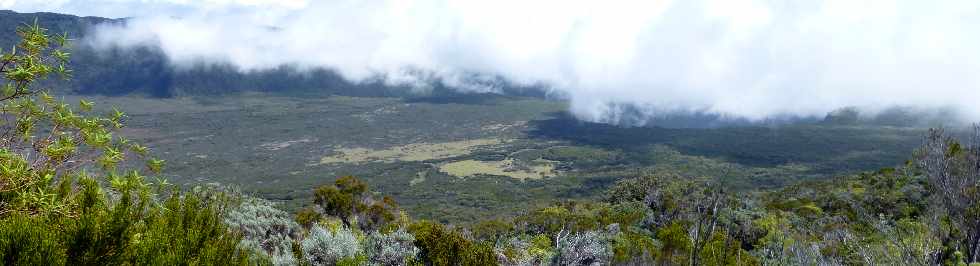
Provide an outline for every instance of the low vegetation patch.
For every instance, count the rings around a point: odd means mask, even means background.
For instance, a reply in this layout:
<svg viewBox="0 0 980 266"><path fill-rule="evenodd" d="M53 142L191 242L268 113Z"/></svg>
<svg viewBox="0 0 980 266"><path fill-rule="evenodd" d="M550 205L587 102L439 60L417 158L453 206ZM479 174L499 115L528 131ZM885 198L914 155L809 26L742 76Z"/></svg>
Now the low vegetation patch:
<svg viewBox="0 0 980 266"><path fill-rule="evenodd" d="M468 155L476 149L481 147L501 144L506 141L494 138L485 138L483 139L476 139L459 141L436 143L417 143L377 150L365 148L345 148L339 147L335 149L338 154L332 156L324 157L320 160L319 164L328 164L343 163L354 164L368 162L424 161L429 160L444 159Z"/></svg>
<svg viewBox="0 0 980 266"><path fill-rule="evenodd" d="M467 177L477 175L487 175L504 176L522 180L529 179L539 179L556 176L554 162L540 159L525 163L519 163L512 159L506 159L499 161L488 161L466 160L447 163L439 166L440 170L451 175L459 177Z"/></svg>

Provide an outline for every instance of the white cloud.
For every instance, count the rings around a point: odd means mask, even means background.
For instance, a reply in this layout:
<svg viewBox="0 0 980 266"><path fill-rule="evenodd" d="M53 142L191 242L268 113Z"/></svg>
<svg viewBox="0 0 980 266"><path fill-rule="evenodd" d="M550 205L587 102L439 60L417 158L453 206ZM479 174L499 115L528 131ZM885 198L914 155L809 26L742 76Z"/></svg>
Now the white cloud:
<svg viewBox="0 0 980 266"><path fill-rule="evenodd" d="M129 17L139 17L163 15L170 16L182 16L186 14L199 13L205 11L218 11L232 9L251 9L255 11L266 9L300 9L305 7L309 4L309 0L0 0L0 8L11 9L21 12L54 12L67 13L85 16L98 16L114 18Z"/></svg>
<svg viewBox="0 0 980 266"><path fill-rule="evenodd" d="M980 22L980 1L964 0L933 1L871 0L780 1L751 0L619 1L609 2L571 1L453 1L431 0L405 1L231 1L131 1L112 4L110 0L96 0L97 5L76 0L61 2L53 9L93 15L118 6L167 5L166 12L147 13L118 11L120 16L143 15L124 28L105 28L97 43L127 45L138 43L157 43L178 64L203 60L227 61L248 69L270 68L282 64L334 68L353 81L383 73L405 82L404 68L423 68L448 79L467 72L495 74L523 83L545 82L570 96L572 112L585 119L600 120L617 114L611 103L630 103L643 106L652 114L677 111L703 111L753 119L787 115L821 115L847 105L875 111L894 106L925 108L951 107L975 119L980 119L980 109L975 103L980 97L980 35L974 33Z"/></svg>

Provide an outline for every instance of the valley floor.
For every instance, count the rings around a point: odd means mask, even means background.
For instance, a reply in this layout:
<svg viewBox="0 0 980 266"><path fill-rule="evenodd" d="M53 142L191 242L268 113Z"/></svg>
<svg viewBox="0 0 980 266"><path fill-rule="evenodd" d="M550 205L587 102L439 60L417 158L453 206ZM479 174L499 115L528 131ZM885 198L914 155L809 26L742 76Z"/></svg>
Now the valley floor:
<svg viewBox="0 0 980 266"><path fill-rule="evenodd" d="M238 187L257 196L283 202L286 209L295 210L310 202L311 188L331 182L339 176L354 175L370 183L373 191L393 196L415 216L449 222L467 222L491 214L510 215L557 200L593 197L617 180L652 173L669 173L717 180L734 189L774 188L804 180L898 165L920 141L924 130L911 128L811 124L764 127L739 127L704 129L674 129L651 127L625 128L577 121L565 114L565 103L537 99L484 95L449 100L351 97L322 95L290 96L247 93L227 96L157 99L134 96L116 97L84 96L103 108L117 107L128 112L127 126L122 133L151 147L154 154L167 160L167 178L179 184L219 183Z"/></svg>

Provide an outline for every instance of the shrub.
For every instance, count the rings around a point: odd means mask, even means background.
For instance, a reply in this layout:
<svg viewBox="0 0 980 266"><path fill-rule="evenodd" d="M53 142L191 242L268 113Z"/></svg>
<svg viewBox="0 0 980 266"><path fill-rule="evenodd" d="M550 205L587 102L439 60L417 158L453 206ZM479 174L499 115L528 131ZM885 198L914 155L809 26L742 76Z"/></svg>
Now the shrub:
<svg viewBox="0 0 980 266"><path fill-rule="evenodd" d="M498 241L495 247L495 251L498 255L500 264L507 265L541 265L550 262L554 254L552 250L551 239L545 235L538 235L533 237L526 235L521 235L506 239L502 239Z"/></svg>
<svg viewBox="0 0 980 266"><path fill-rule="evenodd" d="M691 251L691 240L688 234L687 228L682 222L675 222L657 230L656 237L661 243L660 259L661 261L678 263L686 261L686 255Z"/></svg>
<svg viewBox="0 0 980 266"><path fill-rule="evenodd" d="M133 242L133 252L123 257L135 265L171 265L188 263L209 265L224 264L239 264L244 265L251 256L251 252L240 250L237 245L241 240L241 235L233 234L223 222L222 218L227 202L219 196L203 195L196 193L173 193L161 207L152 209L149 215L144 218L113 215L117 219L129 219L132 234L130 238ZM109 224L125 223L114 219ZM121 209L124 204L117 204L116 209ZM70 246L81 246L75 243Z"/></svg>
<svg viewBox="0 0 980 266"><path fill-rule="evenodd" d="M499 219L480 220L476 225L474 225L471 229L475 237L478 239L495 242L500 238L508 234L514 230L514 224L510 221Z"/></svg>
<svg viewBox="0 0 980 266"><path fill-rule="evenodd" d="M629 231L619 232L613 239L612 243L613 259L615 263L620 263L652 261L657 255L657 244L653 239L646 235Z"/></svg>
<svg viewBox="0 0 980 266"><path fill-rule="evenodd" d="M494 255L493 247L485 243L474 243L465 237L458 231L447 228L441 224L428 221L420 221L410 226L409 231L415 235L415 244L420 250L420 258L426 263L430 265L496 265L497 261Z"/></svg>
<svg viewBox="0 0 980 266"><path fill-rule="evenodd" d="M77 217L53 216L30 216L19 212L4 217L0 222L0 258L5 265L38 264L44 265L71 264L94 265L137 264L167 265L188 263L207 264L245 264L250 254L237 248L240 237L231 233L222 222L219 202L202 200L199 195L174 193L161 205L154 205L147 201L132 197L130 192L122 190L114 202L109 202L108 197L90 185L82 194L95 193L90 204L82 205Z"/></svg>
<svg viewBox="0 0 980 266"><path fill-rule="evenodd" d="M315 223L320 220L321 216L316 210L309 208L302 208L296 215L295 219L297 223L301 225L305 228L309 228Z"/></svg>
<svg viewBox="0 0 980 266"><path fill-rule="evenodd" d="M557 254L554 262L558 265L599 265L608 264L612 255L607 245L605 237L601 234L595 231L589 231L560 238L558 242Z"/></svg>
<svg viewBox="0 0 980 266"><path fill-rule="evenodd" d="M36 217L31 217L16 213L0 222L0 264L7 265L63 265L66 261L66 257L64 243L59 240L60 235L57 231L53 231L46 225L48 221L40 220Z"/></svg>
<svg viewBox="0 0 980 266"><path fill-rule="evenodd" d="M365 250L370 263L378 265L405 265L414 260L420 251L414 244L415 238L405 230L400 229L390 233L386 233L374 232L367 238Z"/></svg>
<svg viewBox="0 0 980 266"><path fill-rule="evenodd" d="M297 223L293 221L288 213L275 208L273 203L262 199L247 197L242 200L238 207L229 212L224 218L224 222L234 229L242 233L243 238L239 246L245 249L253 250L270 258L275 265L293 265L298 263L292 253L292 246L301 229Z"/></svg>
<svg viewBox="0 0 980 266"><path fill-rule="evenodd" d="M336 265L342 262L351 262L362 254L360 244L358 239L350 229L346 228L340 228L332 232L318 225L314 225L307 236L301 243L304 258L312 265Z"/></svg>

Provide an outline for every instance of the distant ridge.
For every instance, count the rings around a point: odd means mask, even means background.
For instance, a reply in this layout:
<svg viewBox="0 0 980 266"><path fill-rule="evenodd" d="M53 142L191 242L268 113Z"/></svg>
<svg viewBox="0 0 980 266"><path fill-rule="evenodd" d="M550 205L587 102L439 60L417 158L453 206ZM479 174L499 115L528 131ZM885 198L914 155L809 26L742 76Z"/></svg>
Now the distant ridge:
<svg viewBox="0 0 980 266"><path fill-rule="evenodd" d="M282 66L260 71L242 71L229 64L205 64L178 71L172 68L166 56L156 46L115 48L98 51L83 42L75 42L72 52L72 67L75 71L73 79L66 83L52 83L48 86L60 91L84 94L122 95L133 94L167 97L182 95L211 95L249 91L299 94L310 93L326 93L339 95L368 97L377 96L418 97L423 100L447 96L457 97L462 94L437 80L430 81L431 87L421 96L416 89L386 86L382 81L350 82L331 69L299 70L291 66ZM18 41L14 28L36 20L52 33L68 33L71 38L79 40L90 34L94 26L105 23L125 23L126 19L114 19L98 17L82 17L65 14L43 12L35 13L20 13L8 10L0 10L0 48L9 49ZM545 97L545 90L537 86L518 86L498 78L489 80L503 93L509 95ZM487 83L485 79L474 79L474 83Z"/></svg>
<svg viewBox="0 0 980 266"><path fill-rule="evenodd" d="M72 52L72 68L76 71L70 82L49 83L48 86L60 91L87 94L121 95L126 94L140 94L161 97L169 97L179 95L208 95L249 91L283 92L287 93L322 92L352 96L395 96L406 94L408 90L387 87L377 82L355 83L348 82L333 71L326 69L301 72L292 67L283 66L269 70L243 73L231 65L212 64L193 67L188 70L174 71L165 55L156 47L113 48L102 51L97 51L83 42L76 42ZM5 50L10 49L19 39L14 30L19 26L31 23L35 20L52 33L67 32L72 39L79 40L90 34L94 26L105 23L124 23L126 19L113 19L98 17L82 17L71 15L44 12L34 13L20 13L8 10L0 10L0 46Z"/></svg>
<svg viewBox="0 0 980 266"><path fill-rule="evenodd" d="M0 45L4 49L8 49L18 41L18 37L14 34L16 27L28 23L32 23L35 18L48 29L51 33L60 33L65 32L69 33L72 38L77 39L82 37L90 31L92 26L104 23L122 22L124 19L113 19L90 16L83 17L66 14L52 13L48 12L26 13L20 13L9 10L0 10Z"/></svg>

